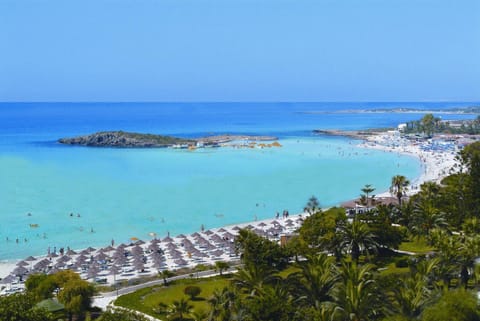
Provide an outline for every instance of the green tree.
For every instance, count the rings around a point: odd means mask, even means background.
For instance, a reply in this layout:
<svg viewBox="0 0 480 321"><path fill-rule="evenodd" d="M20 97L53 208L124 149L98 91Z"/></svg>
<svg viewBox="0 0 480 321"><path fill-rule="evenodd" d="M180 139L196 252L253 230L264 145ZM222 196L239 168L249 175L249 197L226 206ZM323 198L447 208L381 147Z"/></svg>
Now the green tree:
<svg viewBox="0 0 480 321"><path fill-rule="evenodd" d="M423 131L426 136L431 137L434 132L436 122L436 118L432 115L434 114L427 114L421 119L421 123Z"/></svg>
<svg viewBox="0 0 480 321"><path fill-rule="evenodd" d="M447 228L448 224L444 213L442 212L430 202L424 199L421 199L415 203L414 208L414 214L411 228L414 233L419 236L428 236L431 230L434 229Z"/></svg>
<svg viewBox="0 0 480 321"><path fill-rule="evenodd" d="M57 290L57 285L54 277L44 274L33 274L28 277L25 283L26 291L34 297L36 301L41 301L41 300L53 297L53 293L56 288Z"/></svg>
<svg viewBox="0 0 480 321"><path fill-rule="evenodd" d="M365 204L363 204L367 206L371 205L373 204L371 204L373 200L373 195L372 197L372 201L369 197L370 194L375 191L375 187L374 189L371 184L366 184L361 190L365 195Z"/></svg>
<svg viewBox="0 0 480 321"><path fill-rule="evenodd" d="M297 295L307 302L309 306L319 310L324 303L333 301L332 294L332 290L339 278L338 270L335 265L335 259L322 252L321 254L309 257L306 262L302 262L297 266L301 269L300 271L290 275L289 277L296 277L298 281L294 282L294 290Z"/></svg>
<svg viewBox="0 0 480 321"><path fill-rule="evenodd" d="M220 276L222 276L223 272L229 269L230 265L226 262L222 261L218 261L216 262L215 263L215 270L219 272Z"/></svg>
<svg viewBox="0 0 480 321"><path fill-rule="evenodd" d="M299 243L305 245L301 247L304 252L303 255L313 255L319 252L326 251L333 253L338 260L342 255L339 246L341 239L340 235L337 232L340 226L345 225L347 220L344 208L332 208L324 212L318 212L306 218L299 230Z"/></svg>
<svg viewBox="0 0 480 321"><path fill-rule="evenodd" d="M0 296L0 320L5 321L53 321L54 317L49 313L43 309L36 308L35 303L33 296L26 294L17 294L19 293L7 296Z"/></svg>
<svg viewBox="0 0 480 321"><path fill-rule="evenodd" d="M244 304L246 311L246 320L257 321L275 320L276 321L288 321L293 320L294 315L296 312L297 303L295 299L285 288L280 285L276 285L274 286L267 286L262 289L262 292L258 293L255 297L245 299Z"/></svg>
<svg viewBox="0 0 480 321"><path fill-rule="evenodd" d="M408 189L408 185L410 184L409 180L404 176L402 175L397 175L392 177L390 189L390 193L391 193L396 196L398 201L399 207L403 206L402 205L402 199Z"/></svg>
<svg viewBox="0 0 480 321"><path fill-rule="evenodd" d="M281 247L277 243L257 235L251 231L246 229L239 230L238 236L235 241L236 248L241 254L241 260L246 266L253 265L265 269L271 269L282 270L287 264L289 259L289 255L285 248Z"/></svg>
<svg viewBox="0 0 480 321"><path fill-rule="evenodd" d="M458 290L454 291L445 291L440 299L434 304L426 308L422 315L421 321L480 321L480 316L477 298L473 293L462 290Z"/></svg>
<svg viewBox="0 0 480 321"><path fill-rule="evenodd" d="M360 266L353 262L343 262L340 272L340 281L334 292L337 315L341 318L338 320L353 321L373 320L384 314L382 306L382 291L378 288L373 274L374 268L371 264Z"/></svg>
<svg viewBox="0 0 480 321"><path fill-rule="evenodd" d="M72 320L74 314L82 318L85 313L90 307L91 303L91 299L95 292L94 287L89 283L79 278L75 280L71 280L65 283L58 294L58 298L60 303L64 304L66 310L69 314L69 319Z"/></svg>
<svg viewBox="0 0 480 321"><path fill-rule="evenodd" d="M208 321L230 321L236 310L235 303L236 297L235 293L228 288L229 287L225 287L221 290L217 289L216 288L212 295L209 299L208 302L210 306L210 312L208 316Z"/></svg>
<svg viewBox="0 0 480 321"><path fill-rule="evenodd" d="M312 195L308 201L304 209L304 211L310 214L313 214L319 211L321 211L320 204L318 200L315 196Z"/></svg>
<svg viewBox="0 0 480 321"><path fill-rule="evenodd" d="M258 265L246 265L242 268L234 275L233 279L233 283L236 288L243 293L249 296L255 296L259 292L261 292L264 286L278 283L281 279L275 274L275 270L266 266Z"/></svg>
<svg viewBox="0 0 480 321"><path fill-rule="evenodd" d="M164 286L167 286L168 284L168 279L176 275L172 271L166 270L162 270L164 271L159 272L159 276L163 279Z"/></svg>
<svg viewBox="0 0 480 321"><path fill-rule="evenodd" d="M194 300L201 292L201 288L197 286L193 285L190 285L184 288L184 294L190 297L190 300Z"/></svg>
<svg viewBox="0 0 480 321"><path fill-rule="evenodd" d="M358 262L360 255L365 251L369 256L369 253L377 251L378 244L376 243L375 238L367 224L357 220L355 220L351 223L347 222L344 226L342 226L338 232L341 235L342 239L340 246L343 250L350 253L353 261Z"/></svg>
<svg viewBox="0 0 480 321"><path fill-rule="evenodd" d="M427 281L422 275L418 274L404 276L396 285L393 289L393 303L394 311L412 320L418 317L426 306L431 302L432 296L432 291L429 289Z"/></svg>
<svg viewBox="0 0 480 321"><path fill-rule="evenodd" d="M466 146L460 153L459 158L461 160L462 166L467 169L467 175L466 183L469 191L468 195L469 199L468 205L473 217L480 217L480 142L476 142Z"/></svg>
<svg viewBox="0 0 480 321"><path fill-rule="evenodd" d="M373 236L374 241L377 243L379 248L398 248L403 239L406 232L405 228L393 226L395 216L398 210L395 206L389 205L379 204L372 210L362 214L357 214L357 220L358 220L367 224Z"/></svg>
<svg viewBox="0 0 480 321"><path fill-rule="evenodd" d="M193 307L192 305L188 303L188 301L183 298L179 299L181 300L174 300L171 305L168 306L167 311L167 316L169 320L180 321L184 321L193 311Z"/></svg>

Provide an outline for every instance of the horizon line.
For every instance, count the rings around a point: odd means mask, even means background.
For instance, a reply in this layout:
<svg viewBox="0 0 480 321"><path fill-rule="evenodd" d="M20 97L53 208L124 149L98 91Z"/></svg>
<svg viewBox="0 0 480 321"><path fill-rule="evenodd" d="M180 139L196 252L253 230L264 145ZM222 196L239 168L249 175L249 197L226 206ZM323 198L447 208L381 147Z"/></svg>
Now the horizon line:
<svg viewBox="0 0 480 321"><path fill-rule="evenodd" d="M152 100L138 101L105 101L101 100L97 101L53 101L47 100L45 101L0 101L0 104L21 104L44 103L67 103L71 104L100 103L113 103L117 104L138 103L176 103L180 104L183 103L187 104L194 103L207 103L211 104L220 103L258 103L270 104L275 103L303 103L307 104L312 103L480 103L480 100L397 100L346 100L329 100L307 101L266 101L263 100L259 101L237 101L233 100L225 101L184 101L161 101L163 100L156 101Z"/></svg>

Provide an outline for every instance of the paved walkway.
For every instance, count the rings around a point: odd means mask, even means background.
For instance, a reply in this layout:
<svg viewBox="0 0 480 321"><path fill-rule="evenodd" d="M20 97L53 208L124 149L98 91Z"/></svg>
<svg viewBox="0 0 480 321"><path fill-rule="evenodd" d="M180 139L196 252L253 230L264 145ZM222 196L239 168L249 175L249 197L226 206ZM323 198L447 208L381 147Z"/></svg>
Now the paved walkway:
<svg viewBox="0 0 480 321"><path fill-rule="evenodd" d="M113 302L118 296L134 292L140 289L157 285L165 284L164 283L163 279L159 279L136 285L120 288L114 291L101 293L99 296L94 297L92 305L99 307L105 310L108 305L113 305L112 301ZM193 273L193 278L203 278L215 276L220 274L215 270L208 270L206 271L197 272L188 274L175 276L167 278L167 282L183 279L191 278ZM233 273L237 271L237 267L232 267L223 273Z"/></svg>

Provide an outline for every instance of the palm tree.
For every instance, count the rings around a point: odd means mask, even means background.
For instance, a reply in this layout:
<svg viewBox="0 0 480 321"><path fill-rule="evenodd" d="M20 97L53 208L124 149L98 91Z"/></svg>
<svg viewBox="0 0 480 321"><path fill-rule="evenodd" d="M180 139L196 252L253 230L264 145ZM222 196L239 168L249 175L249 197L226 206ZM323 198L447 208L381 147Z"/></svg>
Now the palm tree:
<svg viewBox="0 0 480 321"><path fill-rule="evenodd" d="M419 275L410 275L401 279L393 289L393 307L396 312L411 319L417 318L423 310L426 305L431 301L432 293L428 287L427 282Z"/></svg>
<svg viewBox="0 0 480 321"><path fill-rule="evenodd" d="M230 291L226 286L221 290L216 289L208 301L210 305L210 312L208 316L208 321L227 321L231 320L234 308L234 304L236 296L234 292Z"/></svg>
<svg viewBox="0 0 480 321"><path fill-rule="evenodd" d="M265 284L272 284L277 283L281 279L274 274L273 270L261 266L251 265L246 265L242 268L238 270L233 279L233 282L236 288L250 296L256 295L256 293L261 292Z"/></svg>
<svg viewBox="0 0 480 321"><path fill-rule="evenodd" d="M297 278L296 282L293 282L295 287L294 291L307 302L311 306L315 307L318 311L323 303L332 301L331 291L338 279L338 271L335 265L335 258L324 253L322 253L315 256L308 257L308 260L302 264L299 264L301 271L296 273L290 274L288 278Z"/></svg>
<svg viewBox="0 0 480 321"><path fill-rule="evenodd" d="M191 318L192 316L193 321L207 321L209 316L204 310L199 310L201 311L195 311L191 313Z"/></svg>
<svg viewBox="0 0 480 321"><path fill-rule="evenodd" d="M353 262L343 262L340 272L340 281L334 292L334 297L336 306L335 310L340 315L341 320L356 321L370 320L372 315L381 314L381 294L376 284L373 274L374 265L368 264L360 266Z"/></svg>
<svg viewBox="0 0 480 321"><path fill-rule="evenodd" d="M165 287L168 283L167 279L174 276L175 274L172 272L168 270L164 270L160 272L159 271L159 276L162 277Z"/></svg>
<svg viewBox="0 0 480 321"><path fill-rule="evenodd" d="M390 189L390 193L396 196L398 200L399 206L400 208L402 204L402 198L408 189L408 185L411 183L409 181L405 176L401 175L397 175L393 177L392 177Z"/></svg>
<svg viewBox="0 0 480 321"><path fill-rule="evenodd" d="M340 248L347 252L351 253L352 260L358 263L358 259L363 251L367 251L366 252L368 256L371 251L376 251L379 245L375 242L375 236L371 232L367 224L360 221L355 220L351 223L347 222L344 226L341 226L339 230L342 240L340 244Z"/></svg>
<svg viewBox="0 0 480 321"><path fill-rule="evenodd" d="M312 195L308 201L304 209L304 211L310 214L312 214L318 212L320 209L320 204L318 200L315 196Z"/></svg>
<svg viewBox="0 0 480 321"><path fill-rule="evenodd" d="M179 299L181 300L174 300L172 304L167 308L167 317L171 320L182 321L186 320L185 317L190 314L193 310L193 306L192 305L188 303L188 301L183 298Z"/></svg>
<svg viewBox="0 0 480 321"><path fill-rule="evenodd" d="M218 261L216 262L215 263L215 270L219 272L220 276L222 276L223 271L225 271L231 266L226 262L222 261Z"/></svg>
<svg viewBox="0 0 480 321"><path fill-rule="evenodd" d="M466 237L461 243L459 248L458 263L460 266L460 280L465 289L467 289L468 281L473 273L475 263L475 259L480 255L480 236L474 236L472 237Z"/></svg>
<svg viewBox="0 0 480 321"><path fill-rule="evenodd" d="M365 195L366 200L366 204L365 204L368 208L369 202L369 194L376 190L373 188L371 184L366 184L361 190ZM373 196L372 199L373 201Z"/></svg>
<svg viewBox="0 0 480 321"><path fill-rule="evenodd" d="M417 235L422 236L427 236L432 229L436 229L447 228L448 224L445 217L445 214L437 208L430 202L425 199L421 199L415 203L413 213L412 229Z"/></svg>

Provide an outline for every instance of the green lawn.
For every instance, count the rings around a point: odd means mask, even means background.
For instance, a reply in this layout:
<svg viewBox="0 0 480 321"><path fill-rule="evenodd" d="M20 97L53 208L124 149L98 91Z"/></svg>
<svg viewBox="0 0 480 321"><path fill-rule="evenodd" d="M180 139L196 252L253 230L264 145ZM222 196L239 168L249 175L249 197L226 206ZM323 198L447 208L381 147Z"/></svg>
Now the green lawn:
<svg viewBox="0 0 480 321"><path fill-rule="evenodd" d="M201 279L191 279L179 280L171 283L166 287L159 285L142 289L130 294L124 295L118 298L115 303L117 305L141 311L156 317L160 317L155 311L160 302L170 305L173 301L183 298L189 298L182 292L187 285L195 285L200 287L202 291L198 297L194 301L190 300L189 303L193 305L195 311L208 311L208 299L213 293L215 289L221 289L229 284L229 276L220 277L216 277Z"/></svg>
<svg viewBox="0 0 480 321"><path fill-rule="evenodd" d="M417 253L418 254L424 254L434 250L435 249L427 244L425 239L423 238L417 239L415 238L410 240L402 242L399 247L400 250Z"/></svg>

